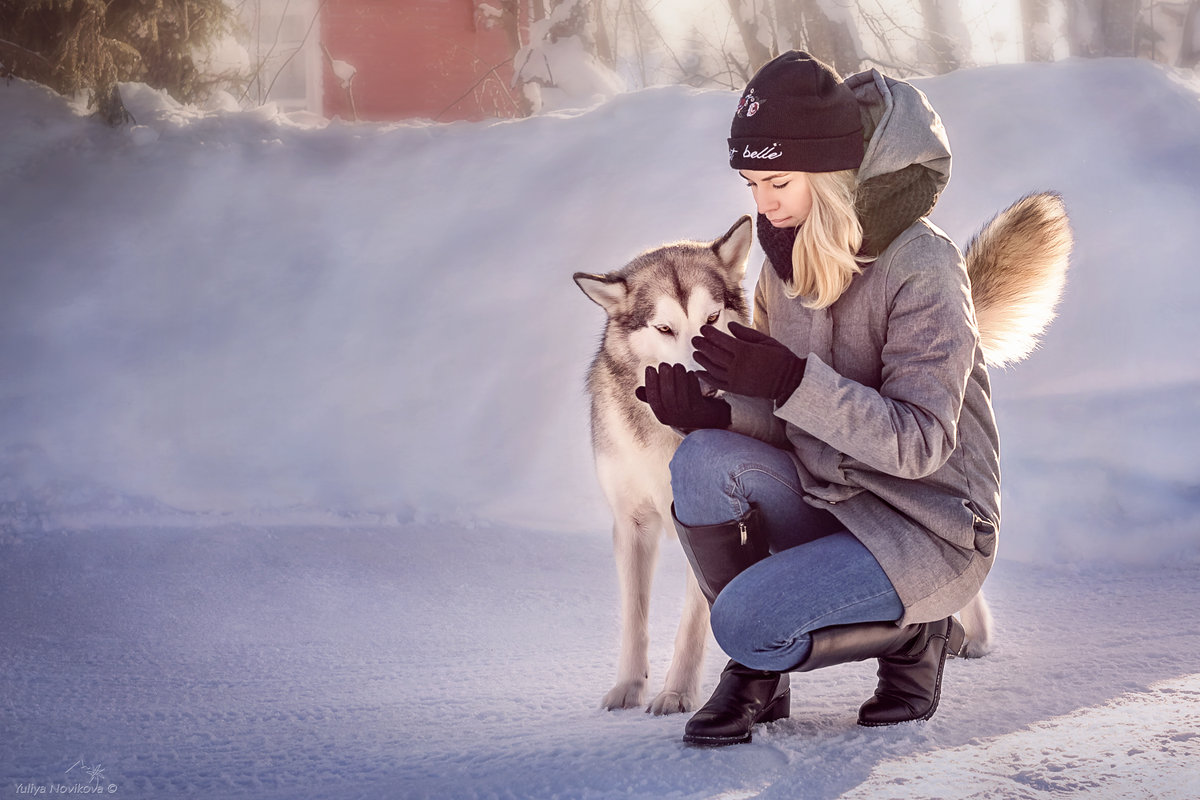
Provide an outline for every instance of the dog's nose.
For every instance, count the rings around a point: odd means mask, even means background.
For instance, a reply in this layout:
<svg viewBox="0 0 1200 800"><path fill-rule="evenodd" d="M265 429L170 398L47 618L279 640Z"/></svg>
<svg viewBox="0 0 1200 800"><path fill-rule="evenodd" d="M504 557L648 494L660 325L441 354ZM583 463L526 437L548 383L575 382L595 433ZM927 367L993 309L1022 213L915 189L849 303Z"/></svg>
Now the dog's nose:
<svg viewBox="0 0 1200 800"><path fill-rule="evenodd" d="M713 386L702 376L699 379L701 391L703 396L708 398L715 397L720 393L720 390Z"/></svg>

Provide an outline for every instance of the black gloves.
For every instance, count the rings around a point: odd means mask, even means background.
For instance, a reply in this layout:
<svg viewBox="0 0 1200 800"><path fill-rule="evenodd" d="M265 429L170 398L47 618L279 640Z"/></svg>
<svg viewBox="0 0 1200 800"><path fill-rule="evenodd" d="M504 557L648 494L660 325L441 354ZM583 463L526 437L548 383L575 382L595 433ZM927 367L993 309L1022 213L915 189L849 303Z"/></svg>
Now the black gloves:
<svg viewBox="0 0 1200 800"><path fill-rule="evenodd" d="M726 401L702 394L698 378L702 373L715 388L745 396L769 398L780 402L785 401L795 392L803 377L806 362L777 340L752 328L730 322L731 336L708 324L700 329L702 336L691 339L696 351L696 361L706 369L705 373L690 372L681 364L660 364L657 368L646 367L645 386L636 388L636 397L648 404L660 423L686 431L708 428L728 428L731 423L731 407Z"/></svg>
<svg viewBox="0 0 1200 800"><path fill-rule="evenodd" d="M717 398L704 396L701 390L697 373L687 371L682 364L669 365L664 363L657 368L647 366L645 374L645 386L637 388L635 392L638 399L648 403L656 417L662 424L688 431L706 428L728 428L731 423L731 409L728 403Z"/></svg>
<svg viewBox="0 0 1200 800"><path fill-rule="evenodd" d="M729 322L731 336L712 326L706 325L701 328L702 336L693 338L692 342L696 349L696 361L706 369L708 381L719 389L746 396L769 398L781 402L786 401L801 383L806 362L778 341L767 335L735 322Z"/></svg>

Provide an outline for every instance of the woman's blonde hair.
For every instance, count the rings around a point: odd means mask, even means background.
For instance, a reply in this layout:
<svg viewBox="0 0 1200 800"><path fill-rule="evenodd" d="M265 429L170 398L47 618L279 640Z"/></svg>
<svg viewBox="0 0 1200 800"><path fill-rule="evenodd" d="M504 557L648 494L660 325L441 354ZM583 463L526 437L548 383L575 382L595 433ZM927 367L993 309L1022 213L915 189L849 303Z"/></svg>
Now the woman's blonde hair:
<svg viewBox="0 0 1200 800"><path fill-rule="evenodd" d="M835 172L806 173L812 196L811 210L798 232L792 254L793 279L786 292L789 298L803 297L803 305L816 310L833 304L848 287L852 279L870 259L857 257L863 238L862 226L855 209L855 194L857 182L857 168Z"/></svg>

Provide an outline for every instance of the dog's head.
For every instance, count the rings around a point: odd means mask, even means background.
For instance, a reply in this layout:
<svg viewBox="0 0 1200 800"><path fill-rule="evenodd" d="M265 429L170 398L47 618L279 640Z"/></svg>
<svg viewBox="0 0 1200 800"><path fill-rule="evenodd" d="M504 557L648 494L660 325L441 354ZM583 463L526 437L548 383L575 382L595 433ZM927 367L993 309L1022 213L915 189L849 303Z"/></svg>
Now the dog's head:
<svg viewBox="0 0 1200 800"><path fill-rule="evenodd" d="M608 316L604 347L620 365L634 369L640 384L646 366L680 363L690 370L698 370L691 341L706 323L727 331L730 319L746 324L748 311L742 286L753 233L753 220L744 215L722 236L711 242L682 241L646 251L621 269L607 274L576 273L573 278L587 296L603 308Z"/></svg>

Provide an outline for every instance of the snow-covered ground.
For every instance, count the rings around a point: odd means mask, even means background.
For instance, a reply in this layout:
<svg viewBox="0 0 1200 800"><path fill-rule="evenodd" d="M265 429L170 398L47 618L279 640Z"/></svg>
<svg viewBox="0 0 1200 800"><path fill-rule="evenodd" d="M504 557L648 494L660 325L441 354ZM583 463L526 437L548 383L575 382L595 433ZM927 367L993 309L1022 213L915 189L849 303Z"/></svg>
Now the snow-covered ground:
<svg viewBox="0 0 1200 800"><path fill-rule="evenodd" d="M616 591L604 538L499 528L404 527L361 529L100 530L40 535L5 546L0 571L4 648L0 653L0 797L22 784L61 785L72 763L100 764L122 797L371 798L836 798L1046 798L1069 792L1095 798L1195 798L1200 788L1195 767L1200 751L1200 609L1195 602L1196 568L1062 569L1000 561L990 585L1002 640L992 656L948 664L940 710L929 723L868 730L855 725L857 706L875 686L870 664L846 665L794 677L793 718L760 729L751 745L710 752L682 746L683 715L655 718L640 711L603 712L597 704L613 678ZM652 665L665 670L682 593L682 558L663 558L653 630ZM714 650L708 659L708 685L713 685L723 661Z"/></svg>
<svg viewBox="0 0 1200 800"><path fill-rule="evenodd" d="M83 786L126 797L992 798L1200 796L1200 416L1200 285L1194 259L1200 241L1200 89L1145 62L1106 60L992 67L920 81L947 125L957 162L934 220L964 244L989 215L1030 190L1060 190L1071 214L1078 242L1062 313L1030 361L993 376L1006 482L1001 558L988 584L1000 641L988 658L949 665L941 709L931 722L875 731L856 727L853 713L874 684L868 664L797 676L793 718L761 729L752 745L705 752L678 743L684 718L597 710L616 666L617 613L607 514L592 474L582 379L603 320L569 278L575 270L606 271L668 238L714 238L751 207L745 188L723 163L733 94L666 87L622 95L593 110L495 124L319 125L262 111L203 113L132 95L137 125L113 130L78 116L50 94L18 81L0 85L0 797ZM654 598L652 680L661 679L682 594L682 557L667 543ZM706 667L710 687L724 659L714 650Z"/></svg>

